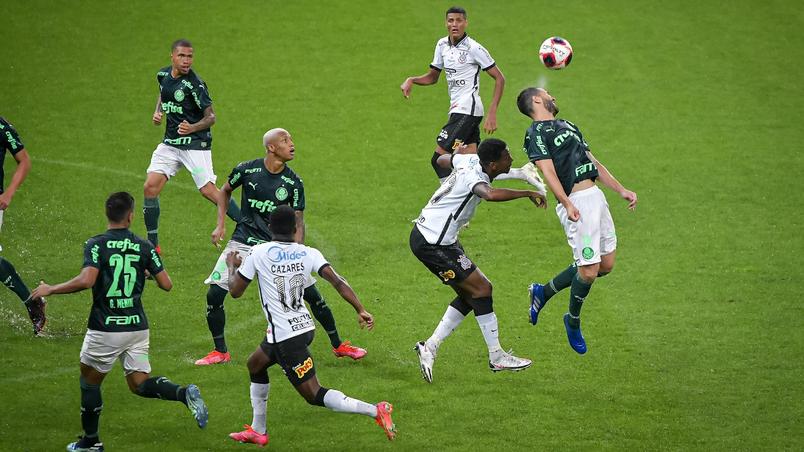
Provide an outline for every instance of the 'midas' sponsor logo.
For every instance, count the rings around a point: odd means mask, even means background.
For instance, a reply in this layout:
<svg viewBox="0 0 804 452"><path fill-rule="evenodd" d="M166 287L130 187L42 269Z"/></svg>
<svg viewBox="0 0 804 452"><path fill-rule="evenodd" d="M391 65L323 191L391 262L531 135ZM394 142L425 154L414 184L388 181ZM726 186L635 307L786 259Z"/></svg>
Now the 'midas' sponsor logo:
<svg viewBox="0 0 804 452"><path fill-rule="evenodd" d="M279 246L273 246L267 251L268 260L275 263L301 259L307 255L306 251L293 250L289 251Z"/></svg>

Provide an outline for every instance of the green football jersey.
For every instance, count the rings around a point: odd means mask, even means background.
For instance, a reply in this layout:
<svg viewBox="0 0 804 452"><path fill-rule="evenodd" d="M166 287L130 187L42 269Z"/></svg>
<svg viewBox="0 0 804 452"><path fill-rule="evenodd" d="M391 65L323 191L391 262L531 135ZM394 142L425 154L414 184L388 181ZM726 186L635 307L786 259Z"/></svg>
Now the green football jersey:
<svg viewBox="0 0 804 452"><path fill-rule="evenodd" d="M14 155L24 149L24 145L19 135L14 127L4 118L0 116L0 194L2 194L4 190L4 173L3 166L6 154L7 151Z"/></svg>
<svg viewBox="0 0 804 452"><path fill-rule="evenodd" d="M241 218L232 236L232 240L248 245L255 245L272 240L269 228L269 214L280 205L289 205L295 210L305 210L305 199L303 183L299 176L286 165L280 173L276 174L270 173L265 166L264 159L259 159L243 162L233 169L227 181L232 188L241 188Z"/></svg>
<svg viewBox="0 0 804 452"><path fill-rule="evenodd" d="M526 133L524 143L524 149L530 161L552 159L554 164L557 176L566 194L570 194L574 184L587 179L595 180L598 176L597 167L592 163L587 154L589 148L580 131L575 125L568 121L560 119L543 121L534 121Z"/></svg>
<svg viewBox="0 0 804 452"><path fill-rule="evenodd" d="M141 302L141 298L145 282L145 269L155 276L164 270L161 259L150 242L142 239L126 229L110 229L103 234L93 237L86 242L84 253L84 267L90 266L99 269L99 275L92 289L93 303L88 323L88 329L113 332L135 331L148 329L148 322Z"/></svg>
<svg viewBox="0 0 804 452"><path fill-rule="evenodd" d="M178 135L178 125L185 120L191 124L198 122L203 118L205 109L212 104L206 85L192 69L185 75L174 78L171 73L171 67L169 66L157 72L157 79L160 90L161 107L165 117L166 128L163 143L181 149L190 150L211 150L212 139L211 132L209 128L187 135Z"/></svg>

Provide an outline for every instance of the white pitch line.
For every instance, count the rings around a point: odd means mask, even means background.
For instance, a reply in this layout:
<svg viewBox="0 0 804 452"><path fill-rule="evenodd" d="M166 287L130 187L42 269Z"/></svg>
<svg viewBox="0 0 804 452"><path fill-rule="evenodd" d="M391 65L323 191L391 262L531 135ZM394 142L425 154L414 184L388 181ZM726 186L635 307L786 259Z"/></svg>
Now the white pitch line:
<svg viewBox="0 0 804 452"><path fill-rule="evenodd" d="M122 170L81 162L76 162L38 157L32 157L31 160L37 163L42 163L68 167L95 172L99 172L140 180L144 182L146 176L145 172L140 173ZM176 185L182 189L198 192L198 190L189 186L180 184Z"/></svg>

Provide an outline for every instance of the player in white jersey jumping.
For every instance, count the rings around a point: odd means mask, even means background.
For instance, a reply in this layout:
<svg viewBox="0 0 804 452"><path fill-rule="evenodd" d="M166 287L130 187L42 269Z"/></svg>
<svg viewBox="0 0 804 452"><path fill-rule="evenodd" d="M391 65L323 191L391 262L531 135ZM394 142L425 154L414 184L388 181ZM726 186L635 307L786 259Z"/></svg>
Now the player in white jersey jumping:
<svg viewBox="0 0 804 452"><path fill-rule="evenodd" d="M477 154L457 154L439 157L437 163L443 167L455 169L433 195L417 219L410 236L410 247L416 257L435 275L456 292L457 296L450 304L440 322L429 339L417 343L414 349L418 354L423 378L432 384L432 368L439 346L460 324L469 313L473 311L487 345L489 354L489 367L494 372L506 370L518 371L531 366L531 360L517 357L503 351L498 336L498 323L493 308L491 284L484 274L467 256L458 239L459 230L470 220L481 200L496 202L507 201L520 198L529 198L537 207L546 208L546 199L544 195L535 191L493 188L489 185L494 178L510 170L512 159L506 144L501 139L485 139L479 146Z"/></svg>
<svg viewBox="0 0 804 452"><path fill-rule="evenodd" d="M229 269L229 292L234 299L240 297L253 279L258 278L260 300L268 322L265 339L250 356L247 363L251 381L250 391L253 416L251 425L246 425L244 431L231 433L230 437L236 441L253 443L264 446L269 440L266 430L266 406L269 390L268 367L278 363L291 383L309 404L327 407L333 411L360 414L372 417L385 432L389 440L395 438L395 427L391 419L392 405L384 401L374 405L347 396L338 390L320 387L313 360L308 347L313 340L315 324L303 301L304 287L311 284L311 273L315 272L330 283L357 312L359 325L372 330L374 323L372 315L366 311L351 287L332 267L318 250L295 242L296 216L292 207L282 204L270 214L269 226L273 240L253 247L251 253L242 262L236 251L226 256Z"/></svg>
<svg viewBox="0 0 804 452"><path fill-rule="evenodd" d="M447 124L443 126L436 140L437 146L431 159L431 163L439 179L443 181L451 173L451 168L445 168L438 165L437 160L441 155L450 154L465 146L460 152L465 153L476 153L480 137L479 125L484 115L484 109L479 92L479 75L481 70L486 72L495 80L494 95L483 126L485 133L492 134L497 128L496 112L504 90L505 78L495 61L484 47L465 33L468 23L466 10L459 7L450 7L446 13L446 27L449 35L438 40L435 47L434 57L426 74L405 79L400 87L405 98L409 97L413 85L431 85L437 82L442 71L446 73L450 101L449 118ZM499 175L499 179L521 179L534 186L543 193L547 192L533 165L530 162L521 168L511 169L508 173Z"/></svg>

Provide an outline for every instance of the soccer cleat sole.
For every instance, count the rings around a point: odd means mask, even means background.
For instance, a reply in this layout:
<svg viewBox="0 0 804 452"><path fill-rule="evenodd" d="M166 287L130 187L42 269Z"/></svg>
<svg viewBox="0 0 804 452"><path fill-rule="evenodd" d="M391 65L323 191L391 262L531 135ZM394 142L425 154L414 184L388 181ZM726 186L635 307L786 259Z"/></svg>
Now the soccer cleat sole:
<svg viewBox="0 0 804 452"><path fill-rule="evenodd" d="M383 429L389 441L395 439L396 435L396 428L391 418L391 414L393 411L393 406L388 402L383 401L376 405L378 410L383 410L387 415L387 417L380 414L375 419L376 423Z"/></svg>
<svg viewBox="0 0 804 452"><path fill-rule="evenodd" d="M498 368L494 366L489 362L489 367L491 371L495 373L504 371L517 372L524 370L532 366L533 363L531 362L528 364L520 367L508 368Z"/></svg>
<svg viewBox="0 0 804 452"><path fill-rule="evenodd" d="M208 421L208 409L201 395L199 388L193 384L189 384L186 390L186 395L187 405L200 428L205 428Z"/></svg>

